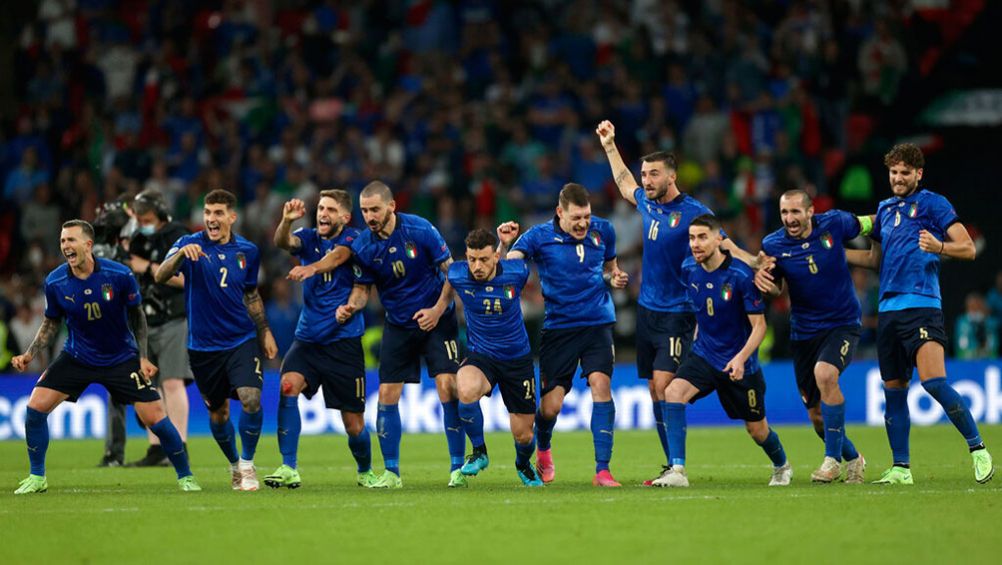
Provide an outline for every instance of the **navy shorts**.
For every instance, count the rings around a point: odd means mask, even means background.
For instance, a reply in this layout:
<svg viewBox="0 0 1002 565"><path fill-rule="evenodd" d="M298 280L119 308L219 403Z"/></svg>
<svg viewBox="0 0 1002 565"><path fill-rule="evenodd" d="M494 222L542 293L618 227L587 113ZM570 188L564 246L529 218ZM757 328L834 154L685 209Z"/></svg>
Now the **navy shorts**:
<svg viewBox="0 0 1002 565"><path fill-rule="evenodd" d="M851 362L862 331L859 326L844 326L828 330L808 339L791 341L791 345L796 381L805 407L810 408L818 405L820 401L820 391L817 385L814 370L816 363L825 362L835 366L841 375Z"/></svg>
<svg viewBox="0 0 1002 565"><path fill-rule="evenodd" d="M692 403L716 390L720 403L730 419L751 422L760 421L766 417L765 402L765 382L761 369L751 374L746 373L741 381L732 381L727 373L718 370L698 355L690 355L682 364L675 378L685 380L697 388L700 392L689 402Z"/></svg>
<svg viewBox="0 0 1002 565"><path fill-rule="evenodd" d="M915 308L896 311L880 312L878 316L877 345L879 364L882 380L910 380L916 363L916 355L920 347L930 341L939 342L945 349L947 341L942 310L934 308Z"/></svg>
<svg viewBox="0 0 1002 565"><path fill-rule="evenodd" d="M498 360L470 351L460 366L473 366L482 371L491 385L491 391L495 385L500 389L503 401L509 414L534 414L536 410L536 383L533 362L531 354L516 360ZM491 392L486 395L490 396Z"/></svg>
<svg viewBox="0 0 1002 565"><path fill-rule="evenodd" d="M455 374L459 368L458 325L455 308L441 317L436 327L430 333L417 328L407 328L385 323L379 357L380 361L379 374L380 383L420 383L420 361L423 356L429 375L433 378L441 374Z"/></svg>
<svg viewBox="0 0 1002 565"><path fill-rule="evenodd" d="M207 407L211 411L218 410L229 398L238 399L237 388L249 387L262 389L263 375L257 339L252 338L232 349L216 351L201 351L189 349L189 359L196 384Z"/></svg>
<svg viewBox="0 0 1002 565"><path fill-rule="evenodd" d="M304 376L307 385L302 394L311 399L322 386L325 407L344 411L362 413L365 408L365 390L366 380L364 356L360 337L340 339L329 344L318 344L295 340L284 358L281 369L281 374L295 372Z"/></svg>
<svg viewBox="0 0 1002 565"><path fill-rule="evenodd" d="M108 390L114 403L131 404L145 402L158 401L160 397L154 385L142 375L138 357L110 367L96 367L83 364L62 351L40 377L36 386L52 389L68 395L68 401L75 402L89 384L99 384Z"/></svg>
<svg viewBox="0 0 1002 565"><path fill-rule="evenodd" d="M541 394L545 395L559 385L567 391L571 390L575 374L580 364L582 378L586 378L589 374L597 372L612 376L615 358L612 329L614 324L559 329L543 330L541 335L540 358L540 380L542 387Z"/></svg>
<svg viewBox="0 0 1002 565"><path fill-rule="evenodd" d="M636 339L638 375L644 379L652 379L654 370L676 373L691 349L696 323L694 314L688 313L658 312L638 305Z"/></svg>

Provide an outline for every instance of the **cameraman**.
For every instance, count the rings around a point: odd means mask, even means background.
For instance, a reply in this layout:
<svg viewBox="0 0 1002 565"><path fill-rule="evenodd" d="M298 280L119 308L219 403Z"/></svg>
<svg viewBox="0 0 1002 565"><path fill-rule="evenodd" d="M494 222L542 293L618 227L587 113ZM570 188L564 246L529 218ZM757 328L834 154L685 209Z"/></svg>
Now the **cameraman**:
<svg viewBox="0 0 1002 565"><path fill-rule="evenodd" d="M160 368L153 380L164 401L167 415L178 431L183 442L187 440L189 405L185 385L193 380L187 353L187 328L182 276L176 276L166 284L157 284L152 276L175 241L190 232L181 224L171 219L164 195L154 190L145 190L137 195L132 203L132 213L137 228L128 245L129 259L128 263L138 279L143 300L143 308L149 327L149 359ZM157 436L148 431L150 445L144 457L127 465L139 467L166 466L169 462Z"/></svg>

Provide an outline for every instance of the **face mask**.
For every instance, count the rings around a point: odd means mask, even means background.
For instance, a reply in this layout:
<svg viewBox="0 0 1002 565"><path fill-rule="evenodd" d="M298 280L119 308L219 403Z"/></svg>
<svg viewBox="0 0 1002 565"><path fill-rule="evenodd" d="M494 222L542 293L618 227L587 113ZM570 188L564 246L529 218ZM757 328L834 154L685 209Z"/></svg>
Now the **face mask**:
<svg viewBox="0 0 1002 565"><path fill-rule="evenodd" d="M138 229L139 233L143 234L145 236L149 236L155 233L156 229L154 225L140 225Z"/></svg>

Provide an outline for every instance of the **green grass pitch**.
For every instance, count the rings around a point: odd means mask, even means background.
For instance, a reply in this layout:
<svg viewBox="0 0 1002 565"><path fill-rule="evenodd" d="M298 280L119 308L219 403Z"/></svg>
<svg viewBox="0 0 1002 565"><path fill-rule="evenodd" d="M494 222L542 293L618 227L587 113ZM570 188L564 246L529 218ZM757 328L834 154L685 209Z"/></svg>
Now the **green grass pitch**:
<svg viewBox="0 0 1002 565"><path fill-rule="evenodd" d="M590 434L579 432L554 435L557 481L544 489L522 488L513 469L514 448L508 434L488 435L492 465L466 489L447 489L446 445L442 435L405 435L402 447L403 491L371 491L354 486L354 466L343 437L306 437L300 448L301 490L231 492L225 462L211 438L197 438L190 444L194 471L205 490L200 493L180 493L170 469L96 469L102 446L96 441L53 441L49 449L47 494L14 497L12 491L28 472L24 443L0 441L0 563L289 563L639 563L890 563L997 562L1002 554L1002 475L985 486L974 482L969 456L953 427L912 428L914 487L812 485L808 476L824 455L821 441L806 426L777 428L795 470L793 486L768 488L769 461L740 428L692 428L689 432L689 490L641 488L638 483L660 470L661 457L654 432L617 432L613 470L624 489L597 489L590 485L593 468ZM883 429L850 427L849 433L869 461L867 478L875 479L890 460ZM260 478L280 463L275 439L263 438L256 457ZM986 442L1002 458L1002 426L982 426ZM141 438L130 438L130 457L138 456L143 447ZM378 447L374 438L374 464L379 469Z"/></svg>

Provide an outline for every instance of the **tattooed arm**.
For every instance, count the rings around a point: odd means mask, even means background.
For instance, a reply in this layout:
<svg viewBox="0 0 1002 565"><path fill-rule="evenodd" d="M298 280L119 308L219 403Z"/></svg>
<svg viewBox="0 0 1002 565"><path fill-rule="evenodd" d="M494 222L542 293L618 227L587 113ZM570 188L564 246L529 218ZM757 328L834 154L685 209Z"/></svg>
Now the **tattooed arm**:
<svg viewBox="0 0 1002 565"><path fill-rule="evenodd" d="M145 315L140 304L135 306L129 306L127 311L128 317L128 322L136 340L139 352L141 371L148 381L157 373L158 369L148 358L148 327Z"/></svg>
<svg viewBox="0 0 1002 565"><path fill-rule="evenodd" d="M340 324L344 324L357 312L363 309L367 303L370 292L370 285L355 283L346 303L338 307L336 311L336 321Z"/></svg>
<svg viewBox="0 0 1002 565"><path fill-rule="evenodd" d="M278 353L278 349L273 335L268 324L263 303L257 288L244 291L244 302L249 316L254 321L262 350L266 358L270 359L274 359Z"/></svg>
<svg viewBox="0 0 1002 565"><path fill-rule="evenodd" d="M40 351L46 350L52 343L59 331L61 324L61 319L46 318L44 318L41 326L32 342L28 347L25 353L17 356L12 359L12 365L18 371L24 371Z"/></svg>

